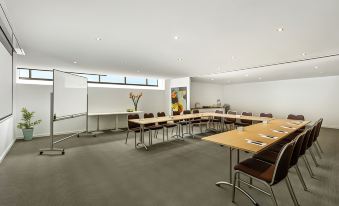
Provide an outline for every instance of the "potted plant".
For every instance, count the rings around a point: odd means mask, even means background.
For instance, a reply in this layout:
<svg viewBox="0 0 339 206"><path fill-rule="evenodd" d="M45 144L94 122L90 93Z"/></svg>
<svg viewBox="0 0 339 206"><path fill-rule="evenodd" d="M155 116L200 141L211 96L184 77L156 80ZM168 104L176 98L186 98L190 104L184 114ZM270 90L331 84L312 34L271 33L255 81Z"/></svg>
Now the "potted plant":
<svg viewBox="0 0 339 206"><path fill-rule="evenodd" d="M34 116L35 112L29 112L26 108L22 108L21 112L22 114L22 122L18 123L17 128L21 129L23 133L24 137L24 140L32 140L34 127L35 126L41 123L42 120L37 120L33 122L32 123L32 119Z"/></svg>

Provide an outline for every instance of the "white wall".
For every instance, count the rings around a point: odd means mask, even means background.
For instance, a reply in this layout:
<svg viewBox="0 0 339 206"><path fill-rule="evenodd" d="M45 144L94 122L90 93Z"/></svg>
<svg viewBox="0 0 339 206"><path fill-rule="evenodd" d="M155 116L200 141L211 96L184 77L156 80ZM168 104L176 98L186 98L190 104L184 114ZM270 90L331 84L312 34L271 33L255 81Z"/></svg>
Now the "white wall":
<svg viewBox="0 0 339 206"><path fill-rule="evenodd" d="M276 117L285 118L289 113L303 114L306 119L314 121L321 117L325 118L322 126L326 127L339 129L339 114L338 110L339 100L339 76L334 76L330 77L326 77L288 80L265 82L230 85L224 86L224 100L230 104L232 109L239 112L244 111L251 111L255 113L266 112L270 112Z"/></svg>
<svg viewBox="0 0 339 206"><path fill-rule="evenodd" d="M14 132L14 128L15 126L13 120L14 119L13 116L11 116L6 119L5 119L1 122L0 123L0 163L1 163L3 159L14 143L16 138L15 137ZM14 54L13 61L13 65L17 64L16 63L16 57ZM15 98L14 96L13 103L14 103L13 108L15 107ZM14 84L13 91L14 93L15 91L15 86Z"/></svg>
<svg viewBox="0 0 339 206"><path fill-rule="evenodd" d="M100 112L125 111L129 108L133 108L132 102L129 98L129 92L143 92L143 96L140 100L138 110L155 113L161 111L167 112L166 95L164 90L136 90L128 89L106 88L89 87L89 112ZM36 118L39 118L43 120L42 124L35 128L35 136L44 136L49 135L50 95L52 89L51 85L18 84L16 85L16 90L15 94L17 101L15 108L15 122L20 121L20 111L22 107L26 107L28 109L36 112ZM85 119L83 118L79 118L57 122L55 124L55 134L71 132L80 130L84 127ZM102 117L100 123L101 129L110 129L114 128L115 122L115 117L110 116L106 117ZM89 130L96 130L96 117L89 118ZM119 127L126 127L127 125L126 116L124 115L119 117ZM20 130L16 129L15 136L21 138L22 134Z"/></svg>
<svg viewBox="0 0 339 206"><path fill-rule="evenodd" d="M224 94L224 86L219 84L215 84L196 82L191 82L191 108L195 107L195 103L200 103L200 106L208 106L215 105L217 104L217 100L220 99L223 106L224 102L225 103L223 98Z"/></svg>

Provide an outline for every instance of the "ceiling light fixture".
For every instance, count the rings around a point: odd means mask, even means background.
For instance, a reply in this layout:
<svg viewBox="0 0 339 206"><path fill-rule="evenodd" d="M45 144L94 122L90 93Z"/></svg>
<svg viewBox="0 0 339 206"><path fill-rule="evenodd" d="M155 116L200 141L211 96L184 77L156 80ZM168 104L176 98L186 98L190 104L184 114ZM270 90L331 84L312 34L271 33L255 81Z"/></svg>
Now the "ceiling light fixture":
<svg viewBox="0 0 339 206"><path fill-rule="evenodd" d="M75 64L79 63L77 61L73 61L74 65Z"/></svg>
<svg viewBox="0 0 339 206"><path fill-rule="evenodd" d="M306 56L306 53L302 53L302 56Z"/></svg>
<svg viewBox="0 0 339 206"><path fill-rule="evenodd" d="M248 75L250 74L245 74L246 77L250 76Z"/></svg>
<svg viewBox="0 0 339 206"><path fill-rule="evenodd" d="M96 39L97 41L101 41L103 39L101 37L97 37Z"/></svg>
<svg viewBox="0 0 339 206"><path fill-rule="evenodd" d="M212 81L215 79L211 78Z"/></svg>
<svg viewBox="0 0 339 206"><path fill-rule="evenodd" d="M319 67L318 66L314 66L314 69L318 69Z"/></svg>
<svg viewBox="0 0 339 206"><path fill-rule="evenodd" d="M236 58L233 56L230 58L233 60Z"/></svg>
<svg viewBox="0 0 339 206"><path fill-rule="evenodd" d="M176 59L179 61L183 61L183 59L181 58Z"/></svg>
<svg viewBox="0 0 339 206"><path fill-rule="evenodd" d="M281 27L276 30L279 32L283 32L285 30L283 29L285 28Z"/></svg>
<svg viewBox="0 0 339 206"><path fill-rule="evenodd" d="M173 36L174 40L178 40L179 38L179 36L174 36L174 38Z"/></svg>
<svg viewBox="0 0 339 206"><path fill-rule="evenodd" d="M263 77L258 77L259 80L263 79L261 78Z"/></svg>
<svg viewBox="0 0 339 206"><path fill-rule="evenodd" d="M138 73L140 73L140 70L137 70Z"/></svg>

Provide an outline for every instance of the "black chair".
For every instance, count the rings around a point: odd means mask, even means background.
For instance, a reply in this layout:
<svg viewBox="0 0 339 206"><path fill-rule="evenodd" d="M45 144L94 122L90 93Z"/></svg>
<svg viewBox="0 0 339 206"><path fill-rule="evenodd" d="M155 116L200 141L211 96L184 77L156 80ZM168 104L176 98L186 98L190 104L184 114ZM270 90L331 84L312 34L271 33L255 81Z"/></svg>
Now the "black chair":
<svg viewBox="0 0 339 206"><path fill-rule="evenodd" d="M290 168L294 167L305 191L308 191L307 187L304 180L298 165L298 161L301 155L301 149L304 143L305 138L306 134L306 131L304 131L304 132L298 135L293 141L295 142L295 146L293 151L289 168ZM253 158L254 158L268 162L272 164L275 164L277 160L278 156L279 153L276 152L269 149L267 149L253 156Z"/></svg>
<svg viewBox="0 0 339 206"><path fill-rule="evenodd" d="M192 133L193 135L194 133L194 126L199 126L200 130L200 133L204 132L202 130L202 126L205 125L206 125L206 130L208 127L209 119L204 119L206 118L197 117L199 118L195 118L191 121ZM193 110L192 113L195 114L199 114L199 110ZM194 135L193 136L194 138Z"/></svg>
<svg viewBox="0 0 339 206"><path fill-rule="evenodd" d="M320 159L323 157L321 155L320 152L323 153L323 151L318 141L318 137L319 137L322 124L323 120L323 118L321 118L316 122L318 122L317 125L316 133L313 141L315 143L313 144L315 149L318 154Z"/></svg>
<svg viewBox="0 0 339 206"><path fill-rule="evenodd" d="M134 132L135 138L135 149L137 145L136 140L136 135L137 133L141 133L141 130L140 125L132 122L128 121L128 126L127 133L126 137L125 144L127 144L127 142L129 135L130 132ZM132 115L128 115L128 120L137 119L139 119L139 115L137 114L130 114ZM148 131L148 128L144 128L144 131Z"/></svg>
<svg viewBox="0 0 339 206"><path fill-rule="evenodd" d="M292 120L305 121L305 117L303 115L299 115L289 114L287 118L288 119ZM305 129L307 127L303 127L297 130L299 131L296 132L302 133Z"/></svg>
<svg viewBox="0 0 339 206"><path fill-rule="evenodd" d="M225 118L224 122L226 126L226 129L229 130L235 129L236 118ZM233 115L237 115L237 112L235 111L228 111L227 114Z"/></svg>
<svg viewBox="0 0 339 206"><path fill-rule="evenodd" d="M185 133L184 132L184 126L186 126L186 134L191 134L190 125L190 121L192 121L188 118L189 119L185 119L181 121L179 121L179 125L180 123L182 130L181 128L182 135L181 133L182 137L183 137ZM184 110L183 113L185 115L191 114L191 111L189 110Z"/></svg>
<svg viewBox="0 0 339 206"><path fill-rule="evenodd" d="M149 141L150 146L152 143L152 131L155 131L155 135L154 133L155 138L157 138L158 132L158 130L163 130L163 142L164 140L164 127L161 125L155 123L151 123L149 124L145 124L145 129L146 127L149 131L150 134ZM154 118L154 117L153 113L145 113L144 116L145 119L150 118Z"/></svg>
<svg viewBox="0 0 339 206"><path fill-rule="evenodd" d="M244 119L240 119L240 121L235 123L237 125L235 126L240 126L244 127L249 126L253 124L253 121L251 120ZM242 112L242 116L253 116L252 112Z"/></svg>
<svg viewBox="0 0 339 206"><path fill-rule="evenodd" d="M260 113L260 117L274 118L272 117L274 116L270 113Z"/></svg>
<svg viewBox="0 0 339 206"><path fill-rule="evenodd" d="M178 126L179 125L172 123L168 123L167 121L165 122L159 122L158 124L164 127L165 130L166 127L167 141L168 139L168 135L169 137L168 132L169 128L173 128ZM158 112L157 115L157 117L164 117L166 116L165 112ZM163 132L163 137L164 135L164 131Z"/></svg>
<svg viewBox="0 0 339 206"><path fill-rule="evenodd" d="M234 167L235 171L233 182L233 191L232 202L235 202L235 188L237 181L244 182L243 180L240 180L240 174L247 176L262 183L268 187L270 191L263 193L270 196L272 200L274 205L276 206L278 205L273 191L272 186L277 184L283 180L285 180L286 184L288 188L293 201L295 205L299 205L290 182L288 175L289 167L294 149L295 142L290 142L285 145L279 153L275 164L273 164L260 160L254 158L250 158L243 161L238 164ZM253 185L247 184L250 186L261 191L263 191Z"/></svg>
<svg viewBox="0 0 339 206"><path fill-rule="evenodd" d="M215 118L211 119L212 124L214 129L215 129L215 123L217 127L216 130L221 131L222 129L222 123L223 125L222 118L220 117L213 117ZM217 110L214 112L218 114L223 114L223 111Z"/></svg>

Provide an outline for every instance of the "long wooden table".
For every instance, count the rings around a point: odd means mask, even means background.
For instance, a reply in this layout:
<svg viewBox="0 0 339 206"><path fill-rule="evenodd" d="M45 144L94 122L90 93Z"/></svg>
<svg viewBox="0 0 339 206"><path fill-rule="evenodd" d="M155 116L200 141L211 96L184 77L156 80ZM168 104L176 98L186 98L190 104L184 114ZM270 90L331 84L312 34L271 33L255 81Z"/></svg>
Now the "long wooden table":
<svg viewBox="0 0 339 206"><path fill-rule="evenodd" d="M222 122L223 122L225 118L241 119L245 120L260 121L266 121L273 120L273 118L261 117L253 116L233 115L229 114L207 113L199 113L195 114L185 114L172 116L160 117L149 118L139 119L132 119L128 121L138 124L139 126L140 124L141 131L140 138L140 142L137 143L137 146L142 146L147 150L148 148L145 143L144 139L144 135L145 125L150 124L162 122L175 122L183 120L188 120L188 121L190 125L190 120L197 118L209 118L220 117ZM178 136L182 138L183 140L183 136L180 135L180 131ZM180 129L180 125L178 124L179 129Z"/></svg>
<svg viewBox="0 0 339 206"><path fill-rule="evenodd" d="M243 131L235 130L217 134L203 138L202 139L206 141L225 146L229 147L229 156L230 160L229 171L229 182L225 181L220 181L216 183L217 186L226 185L233 186L232 182L233 164L232 151L237 149L237 161L239 164L239 150L249 152L254 154L258 153L263 150L280 141L296 131L311 122L309 121L300 121L280 119L273 119L265 123L260 123L245 127ZM256 205L256 201L246 192L240 188L239 184L236 188L243 193Z"/></svg>

